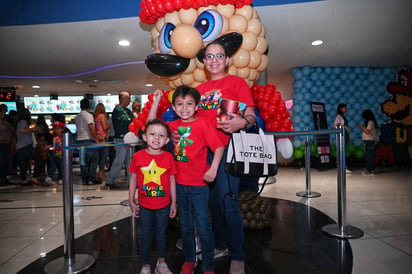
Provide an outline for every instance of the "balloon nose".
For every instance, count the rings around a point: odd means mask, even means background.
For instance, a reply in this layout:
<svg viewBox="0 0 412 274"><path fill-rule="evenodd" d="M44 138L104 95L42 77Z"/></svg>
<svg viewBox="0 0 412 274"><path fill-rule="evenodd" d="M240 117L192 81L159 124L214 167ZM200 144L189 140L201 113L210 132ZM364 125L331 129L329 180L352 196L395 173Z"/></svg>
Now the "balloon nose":
<svg viewBox="0 0 412 274"><path fill-rule="evenodd" d="M191 26L187 25L182 25L176 27L173 31L171 38L172 47L176 55L186 58L192 58L196 56L199 51L202 47L203 43L202 38L200 34L196 29Z"/></svg>

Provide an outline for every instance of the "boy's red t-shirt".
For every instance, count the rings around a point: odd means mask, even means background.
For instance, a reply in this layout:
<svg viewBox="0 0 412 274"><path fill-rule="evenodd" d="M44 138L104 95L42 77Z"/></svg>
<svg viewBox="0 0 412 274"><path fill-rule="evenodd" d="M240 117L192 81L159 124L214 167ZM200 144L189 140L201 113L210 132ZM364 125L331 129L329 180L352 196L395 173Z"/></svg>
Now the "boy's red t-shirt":
<svg viewBox="0 0 412 274"><path fill-rule="evenodd" d="M244 79L237 76L228 75L223 78L218 80L210 80L197 86L196 89L202 94L197 113L197 116L205 118L211 125L216 125L217 110L219 105L219 99L222 98L241 102L245 103L247 107L255 106L252 93L249 87ZM214 130L217 131L226 146L227 145L231 136L218 129L214 126Z"/></svg>
<svg viewBox="0 0 412 274"><path fill-rule="evenodd" d="M138 193L138 204L149 209L160 209L165 207L170 204L170 176L176 174L176 167L175 162L171 153L164 151L158 155L150 155L144 148L135 153L130 164L129 171L136 174Z"/></svg>
<svg viewBox="0 0 412 274"><path fill-rule="evenodd" d="M205 173L209 168L209 165L207 161L207 149L208 147L214 152L217 148L225 146L215 131L212 127L204 118L198 117L195 121L189 122L183 122L179 119L172 122L168 122L171 131L177 131L179 135L179 142L174 148L174 156L176 163L177 173L175 177L176 178L176 182L182 185L197 186L203 186L207 184L202 180Z"/></svg>

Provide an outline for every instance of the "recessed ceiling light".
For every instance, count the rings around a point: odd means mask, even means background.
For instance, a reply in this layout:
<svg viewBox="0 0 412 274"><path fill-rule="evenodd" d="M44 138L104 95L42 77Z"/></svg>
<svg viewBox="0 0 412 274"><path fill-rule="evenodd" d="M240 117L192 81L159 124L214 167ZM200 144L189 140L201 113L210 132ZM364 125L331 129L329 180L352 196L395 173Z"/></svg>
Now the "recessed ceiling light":
<svg viewBox="0 0 412 274"><path fill-rule="evenodd" d="M33 85L32 88L37 89L39 89L41 87L37 85Z"/></svg>
<svg viewBox="0 0 412 274"><path fill-rule="evenodd" d="M130 42L127 40L121 40L117 43L121 46L124 46L125 47L130 45Z"/></svg>
<svg viewBox="0 0 412 274"><path fill-rule="evenodd" d="M324 42L321 40L316 40L312 41L311 45L314 46L318 46L323 44Z"/></svg>
<svg viewBox="0 0 412 274"><path fill-rule="evenodd" d="M154 85L150 83L146 83L148 84L145 84L145 86L150 87Z"/></svg>

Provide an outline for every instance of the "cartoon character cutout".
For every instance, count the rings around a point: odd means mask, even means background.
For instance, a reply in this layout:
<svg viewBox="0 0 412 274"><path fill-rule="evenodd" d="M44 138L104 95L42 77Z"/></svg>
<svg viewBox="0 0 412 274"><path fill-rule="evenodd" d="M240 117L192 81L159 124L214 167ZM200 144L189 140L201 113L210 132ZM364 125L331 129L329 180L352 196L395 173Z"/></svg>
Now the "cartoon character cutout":
<svg viewBox="0 0 412 274"><path fill-rule="evenodd" d="M404 69L398 72L397 78L397 82L392 82L387 85L387 91L394 96L390 99L385 101L381 104L381 108L382 112L389 116L394 123L399 125L408 126L412 126L412 71Z"/></svg>

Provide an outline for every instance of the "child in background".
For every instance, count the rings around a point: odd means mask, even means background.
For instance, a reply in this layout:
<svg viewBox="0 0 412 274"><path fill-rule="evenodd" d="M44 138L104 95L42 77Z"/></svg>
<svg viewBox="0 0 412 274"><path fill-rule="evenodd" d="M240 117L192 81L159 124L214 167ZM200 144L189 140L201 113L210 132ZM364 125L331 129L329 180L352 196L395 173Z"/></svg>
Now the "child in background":
<svg viewBox="0 0 412 274"><path fill-rule="evenodd" d="M163 121L155 119L147 123L141 137L145 143L145 148L136 152L133 156L129 169L130 174L129 183L129 203L134 217L140 217L141 236L140 249L142 264L141 274L147 274L151 273L150 264L150 257L153 236L156 240L158 260L157 260L155 274L172 274L165 261L166 253L166 233L168 222L168 217L174 218L176 214L176 193L175 178L176 170L173 156L170 152L164 151L165 147L170 140L171 135L168 127ZM137 190L137 197L138 205L135 200Z"/></svg>
<svg viewBox="0 0 412 274"><path fill-rule="evenodd" d="M194 270L196 257L195 226L202 246L202 271L205 273L214 273L215 264L214 257L214 237L209 217L209 211L208 207L209 199L209 188L207 184L214 181L221 160L223 155L224 145L222 141L210 124L204 118L195 116L200 98L199 92L195 89L188 86L178 86L173 95L172 102L172 106L179 119L168 123L172 132L177 133L178 139L174 149L174 155L177 169L176 180L176 188L177 198L179 205L179 213L182 237L183 251L185 258L185 262L181 269L181 274L191 274ZM148 120L155 118L160 101L163 94L159 89L154 92L152 107L148 115ZM207 154L208 148L214 151L214 157L210 166L207 161Z"/></svg>
<svg viewBox="0 0 412 274"><path fill-rule="evenodd" d="M48 185L52 184L52 178L56 170L58 171L58 183L60 186L63 182L62 177L62 135L65 128L65 124L59 121L53 121L52 124L53 135L52 139L53 141L52 145L49 149L50 159L50 167L47 176L45 180L45 184Z"/></svg>

